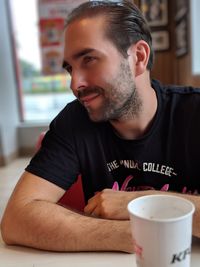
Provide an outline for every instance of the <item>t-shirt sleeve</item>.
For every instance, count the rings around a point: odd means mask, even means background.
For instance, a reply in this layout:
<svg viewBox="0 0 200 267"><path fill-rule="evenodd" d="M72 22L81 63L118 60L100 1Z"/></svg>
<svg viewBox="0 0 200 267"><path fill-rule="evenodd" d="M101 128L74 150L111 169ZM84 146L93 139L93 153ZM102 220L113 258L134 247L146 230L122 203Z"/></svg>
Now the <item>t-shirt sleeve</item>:
<svg viewBox="0 0 200 267"><path fill-rule="evenodd" d="M41 147L31 160L29 164L25 170L29 172L47 180L66 190L76 181L77 177L80 172L79 161L77 155L77 150L73 128L73 117L71 113L68 104L62 112L51 122L49 129L42 141Z"/></svg>

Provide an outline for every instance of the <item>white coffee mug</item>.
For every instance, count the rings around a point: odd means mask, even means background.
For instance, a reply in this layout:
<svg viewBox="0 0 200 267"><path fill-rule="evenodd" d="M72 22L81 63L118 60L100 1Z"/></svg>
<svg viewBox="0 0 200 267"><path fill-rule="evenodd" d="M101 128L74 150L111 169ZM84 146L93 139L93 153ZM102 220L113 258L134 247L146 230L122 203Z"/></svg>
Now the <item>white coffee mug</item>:
<svg viewBox="0 0 200 267"><path fill-rule="evenodd" d="M136 262L138 267L189 267L190 265L191 244L192 234L192 219L195 208L191 202L181 197L170 195L149 195L133 199L128 205L128 210L130 215L131 227L134 244L134 248L136 255Z"/></svg>

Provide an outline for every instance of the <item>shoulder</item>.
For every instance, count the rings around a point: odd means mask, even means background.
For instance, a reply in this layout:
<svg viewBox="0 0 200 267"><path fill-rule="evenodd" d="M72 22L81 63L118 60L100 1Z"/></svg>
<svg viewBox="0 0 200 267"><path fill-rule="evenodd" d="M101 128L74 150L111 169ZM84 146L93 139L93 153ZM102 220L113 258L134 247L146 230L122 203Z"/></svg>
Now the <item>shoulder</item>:
<svg viewBox="0 0 200 267"><path fill-rule="evenodd" d="M78 124L83 124L88 125L86 124L91 124L91 122L87 113L87 112L84 107L80 104L78 100L74 100L66 105L62 111L57 115L51 123L50 126L63 127L68 127L70 124L70 128Z"/></svg>
<svg viewBox="0 0 200 267"><path fill-rule="evenodd" d="M73 116L73 118L77 117L81 117L84 118L89 119L86 109L82 106L78 100L74 100L66 105L62 111L56 116L55 120L57 120L61 118L65 118Z"/></svg>
<svg viewBox="0 0 200 267"><path fill-rule="evenodd" d="M164 85L160 82L156 80L152 80L152 85L156 92L158 92L164 95L176 95L181 96L188 95L200 97L200 88L196 88L191 86L187 86L173 85Z"/></svg>
<svg viewBox="0 0 200 267"><path fill-rule="evenodd" d="M87 110L82 106L78 100L74 100L66 105L66 106L55 118L50 124L50 130L55 132L59 135L66 135L64 136L70 135L75 137L77 136L81 136L85 135L92 134L98 130L98 131L104 129L106 123L102 122L98 123L99 122L93 122L89 117Z"/></svg>
<svg viewBox="0 0 200 267"><path fill-rule="evenodd" d="M199 117L200 109L200 88L196 88L189 86L166 85L162 85L160 82L153 80L152 85L156 92L158 101L158 106L160 111L166 110L163 114L172 114L169 116L173 116L174 119L177 118L179 119L182 118L189 121L190 120L194 121L195 120Z"/></svg>
<svg viewBox="0 0 200 267"><path fill-rule="evenodd" d="M199 108L200 106L200 88L196 88L191 86L187 86L169 85L162 85L159 81L155 80L152 80L152 86L156 92L158 99L163 102L163 101L166 102L173 104L182 104L180 103L185 104L191 105L195 100L195 103L199 103Z"/></svg>

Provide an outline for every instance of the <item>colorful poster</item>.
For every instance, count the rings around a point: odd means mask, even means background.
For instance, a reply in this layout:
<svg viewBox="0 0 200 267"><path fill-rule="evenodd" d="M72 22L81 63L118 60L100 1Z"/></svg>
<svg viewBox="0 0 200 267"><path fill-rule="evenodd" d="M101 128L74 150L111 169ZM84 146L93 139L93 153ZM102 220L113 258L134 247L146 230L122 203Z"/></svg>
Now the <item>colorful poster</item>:
<svg viewBox="0 0 200 267"><path fill-rule="evenodd" d="M71 10L80 4L87 1L85 0L38 0L39 27L40 37L40 41L42 64L42 71L44 75L58 74L62 72L62 67L64 44L64 28L65 20L67 16Z"/></svg>
<svg viewBox="0 0 200 267"><path fill-rule="evenodd" d="M58 74L62 72L62 71L63 51L62 46L55 46L53 47L43 47L42 52L43 74L44 73L45 75L49 74L48 75Z"/></svg>
<svg viewBox="0 0 200 267"><path fill-rule="evenodd" d="M63 30L64 26L64 20L62 19L41 19L40 22L40 43L42 47L59 45L62 41Z"/></svg>

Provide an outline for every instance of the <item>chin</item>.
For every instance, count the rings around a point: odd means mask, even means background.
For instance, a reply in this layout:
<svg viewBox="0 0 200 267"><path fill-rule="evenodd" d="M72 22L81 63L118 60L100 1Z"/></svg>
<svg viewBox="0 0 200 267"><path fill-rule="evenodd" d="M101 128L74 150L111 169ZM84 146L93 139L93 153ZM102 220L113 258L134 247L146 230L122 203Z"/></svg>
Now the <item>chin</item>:
<svg viewBox="0 0 200 267"><path fill-rule="evenodd" d="M87 110L90 120L94 122L104 122L109 120L109 117L106 115L108 115L106 111L106 108L104 107L99 107L101 108L91 109L93 108L88 108Z"/></svg>
<svg viewBox="0 0 200 267"><path fill-rule="evenodd" d="M94 122L100 122L105 121L103 119L96 116L91 116L89 113L90 120Z"/></svg>
<svg viewBox="0 0 200 267"><path fill-rule="evenodd" d="M101 114L96 114L88 112L89 117L91 121L96 122L100 122L107 121L104 116L100 115Z"/></svg>

